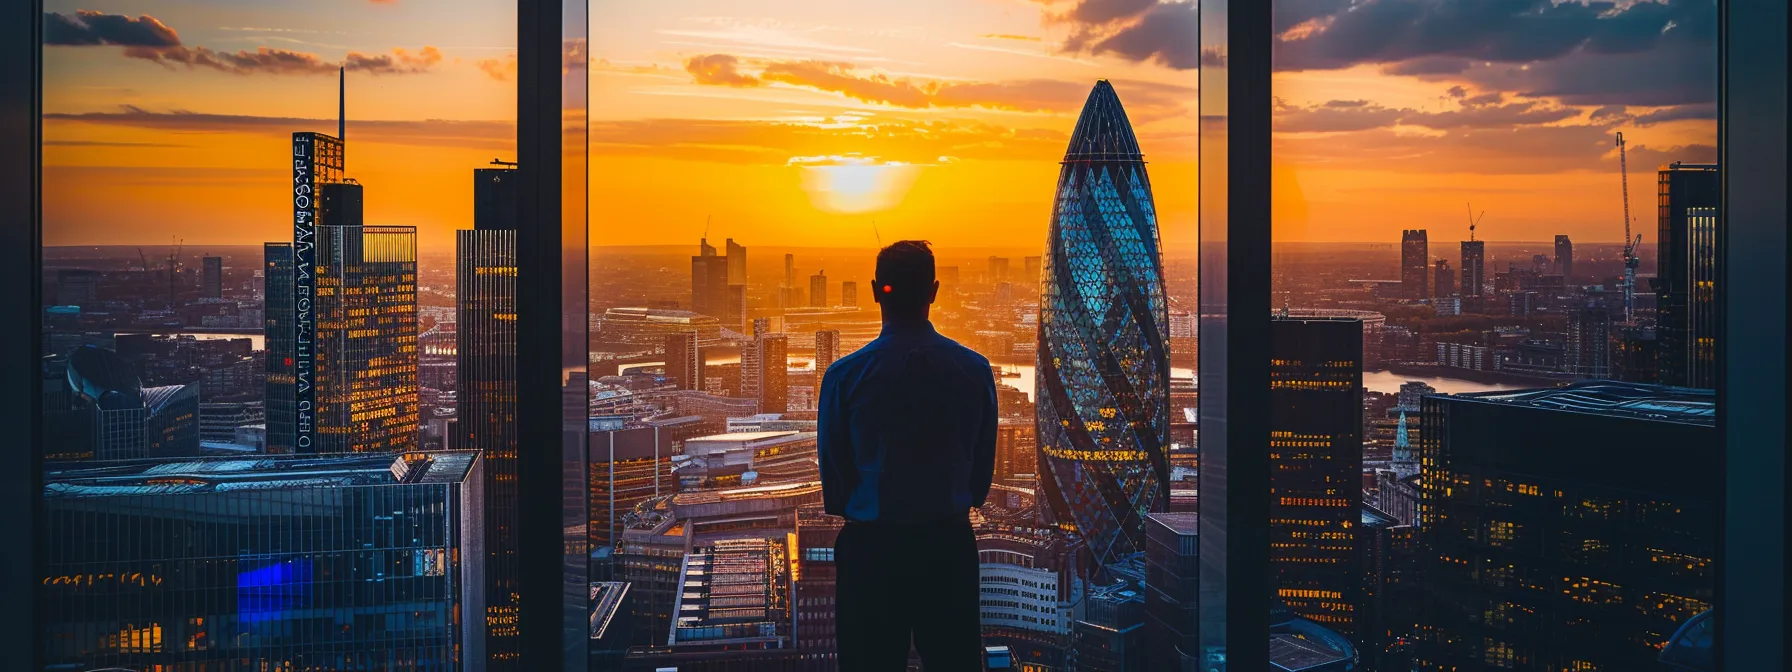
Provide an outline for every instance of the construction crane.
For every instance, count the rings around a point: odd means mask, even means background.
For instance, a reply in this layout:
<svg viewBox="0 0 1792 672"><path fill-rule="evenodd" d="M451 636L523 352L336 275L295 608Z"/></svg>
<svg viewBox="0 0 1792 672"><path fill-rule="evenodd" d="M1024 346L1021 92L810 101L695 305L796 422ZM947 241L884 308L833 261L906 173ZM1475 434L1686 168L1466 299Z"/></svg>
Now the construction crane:
<svg viewBox="0 0 1792 672"><path fill-rule="evenodd" d="M1636 270L1639 264L1637 253L1641 242L1641 234L1637 234L1633 240L1631 233L1632 218L1628 196L1626 145L1622 132L1617 132L1616 137L1616 145L1619 150L1624 222L1623 254L1624 264L1623 296L1626 326L1634 325L1634 291Z"/></svg>
<svg viewBox="0 0 1792 672"><path fill-rule="evenodd" d="M149 272L149 267L146 256L140 246L137 249L140 259L140 269L146 274Z"/></svg>
<svg viewBox="0 0 1792 672"><path fill-rule="evenodd" d="M1474 241L1475 231L1479 221L1485 214L1485 210L1478 214L1475 214L1472 208L1472 204L1468 204L1469 224L1470 242Z"/></svg>

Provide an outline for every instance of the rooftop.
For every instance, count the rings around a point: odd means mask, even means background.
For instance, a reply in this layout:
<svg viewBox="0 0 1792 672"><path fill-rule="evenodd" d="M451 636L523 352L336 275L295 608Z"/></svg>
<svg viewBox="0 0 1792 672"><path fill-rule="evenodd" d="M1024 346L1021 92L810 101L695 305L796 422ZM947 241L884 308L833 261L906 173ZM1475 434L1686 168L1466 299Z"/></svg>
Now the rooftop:
<svg viewBox="0 0 1792 672"><path fill-rule="evenodd" d="M1149 514L1150 519L1158 522L1180 534L1193 534L1198 532L1198 514L1193 512L1161 512Z"/></svg>
<svg viewBox="0 0 1792 672"><path fill-rule="evenodd" d="M1444 398L1484 403L1495 403L1564 411L1711 426L1715 426L1715 391L1711 390L1611 381L1597 381L1570 385L1556 388L1449 395Z"/></svg>
<svg viewBox="0 0 1792 672"><path fill-rule="evenodd" d="M466 480L478 451L445 451L371 455L309 456L206 457L175 459L147 459L54 465L46 469L44 492L46 498L100 497L142 495L174 495L257 490L289 490L328 487L359 487L403 484L454 483Z"/></svg>
<svg viewBox="0 0 1792 672"><path fill-rule="evenodd" d="M696 442L751 442L786 437L793 437L801 433L793 431L766 431L762 432L747 432L729 433L701 436L687 439L685 443Z"/></svg>
<svg viewBox="0 0 1792 672"><path fill-rule="evenodd" d="M1270 649L1269 656L1272 669L1289 672L1297 672L1309 670L1318 670L1347 659L1348 655L1321 644L1288 634L1275 634L1270 637L1269 645Z"/></svg>
<svg viewBox="0 0 1792 672"><path fill-rule="evenodd" d="M718 322L717 318L707 316L688 310L650 308L642 307L614 307L608 309L603 317L607 320L616 319L631 319L645 321L670 322Z"/></svg>

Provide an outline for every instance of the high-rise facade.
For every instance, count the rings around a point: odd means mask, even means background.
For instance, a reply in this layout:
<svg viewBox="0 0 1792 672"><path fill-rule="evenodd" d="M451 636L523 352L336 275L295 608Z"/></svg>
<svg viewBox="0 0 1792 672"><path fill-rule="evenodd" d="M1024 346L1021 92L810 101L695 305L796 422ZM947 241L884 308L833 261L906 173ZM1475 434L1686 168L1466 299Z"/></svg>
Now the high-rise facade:
<svg viewBox="0 0 1792 672"><path fill-rule="evenodd" d="M809 293L810 305L814 307L825 307L829 306L827 289L828 283L825 270L818 272L810 277Z"/></svg>
<svg viewBox="0 0 1792 672"><path fill-rule="evenodd" d="M1578 378L1603 379L1611 378L1612 348L1612 316L1609 310L1600 305L1589 305L1570 314L1567 325L1568 329L1564 350L1567 372Z"/></svg>
<svg viewBox="0 0 1792 672"><path fill-rule="evenodd" d="M1715 589L1718 507L1723 494L1721 462L1694 447L1716 445L1715 396L1711 391L1602 381L1549 389L1429 396L1422 403L1420 536L1425 619L1415 646L1416 669L1659 670L1660 648L1682 623L1711 608Z"/></svg>
<svg viewBox="0 0 1792 672"><path fill-rule="evenodd" d="M317 275L315 397L316 444L311 451L300 446L299 453L395 452L415 449L418 439L417 257L415 227L322 226L317 229L316 271Z"/></svg>
<svg viewBox="0 0 1792 672"><path fill-rule="evenodd" d="M787 364L788 342L787 336L782 333L755 335L755 346L758 350L759 372L759 387L757 396L761 413L784 413L788 408L788 371Z"/></svg>
<svg viewBox="0 0 1792 672"><path fill-rule="evenodd" d="M1104 79L1096 84L1082 109L1061 166L1043 264L1035 384L1037 442L1044 461L1040 482L1043 515L1054 525L1083 534L1097 564L1104 566L1144 549L1144 517L1168 506L1169 382L1168 312L1154 203L1142 153L1114 87Z"/></svg>
<svg viewBox="0 0 1792 672"><path fill-rule="evenodd" d="M637 504L657 496L677 492L677 482L672 473L672 457L677 436L676 427L649 425L590 432L587 487L588 542L593 550L613 547L620 538L628 515L633 512Z"/></svg>
<svg viewBox="0 0 1792 672"><path fill-rule="evenodd" d="M695 330L665 335L664 350L666 381L681 390L700 390L703 386L705 360L699 345L698 334Z"/></svg>
<svg viewBox="0 0 1792 672"><path fill-rule="evenodd" d="M290 242L264 242L264 312L265 382L264 415L266 426L267 452L274 454L294 453L297 413L295 383L294 284L293 247Z"/></svg>
<svg viewBox="0 0 1792 672"><path fill-rule="evenodd" d="M747 285L747 273L746 269L747 257L747 247L735 243L731 238L725 240L725 247L727 274L727 285Z"/></svg>
<svg viewBox="0 0 1792 672"><path fill-rule="evenodd" d="M1354 632L1354 613L1359 601L1361 578L1354 532L1361 519L1363 411L1361 321L1350 318L1279 318L1272 321L1270 335L1270 558L1277 596L1298 615L1347 636Z"/></svg>
<svg viewBox="0 0 1792 672"><path fill-rule="evenodd" d="M1407 230L1402 231L1401 281L1404 294L1412 298L1421 299L1432 296L1427 290L1429 271L1429 258L1427 231L1423 229Z"/></svg>
<svg viewBox="0 0 1792 672"><path fill-rule="evenodd" d="M1574 258L1573 253L1573 245L1569 235L1559 234L1554 237L1554 260L1555 272L1563 277L1565 282L1572 284Z"/></svg>
<svg viewBox="0 0 1792 672"><path fill-rule="evenodd" d="M1148 661L1147 670L1198 670L1200 658L1199 635L1197 631L1199 586L1198 521L1195 512L1153 513L1146 520L1145 579L1144 585L1145 619Z"/></svg>
<svg viewBox="0 0 1792 672"><path fill-rule="evenodd" d="M472 530L480 514L480 459L471 451L352 456L158 459L52 469L45 473L43 525L60 533L43 536L43 574L38 606L45 662L53 669L220 670L380 669L448 672L475 668L483 653L482 562Z"/></svg>
<svg viewBox="0 0 1792 672"><path fill-rule="evenodd" d="M456 268L456 423L451 448L482 451L484 501L482 543L485 559L486 670L514 670L520 658L517 594L518 454L516 351L517 172L511 168L473 170L474 229L457 231Z"/></svg>
<svg viewBox="0 0 1792 672"><path fill-rule="evenodd" d="M797 565L799 571L794 582L793 636L797 650L831 652L837 649L836 611L837 575L834 550L836 538L843 526L843 518L824 514L820 505L805 505L796 509Z"/></svg>
<svg viewBox="0 0 1792 672"><path fill-rule="evenodd" d="M1443 298L1451 296L1455 291L1455 278L1450 268L1448 260L1440 258L1435 260L1434 271L1434 281L1432 285L1432 298Z"/></svg>
<svg viewBox="0 0 1792 672"><path fill-rule="evenodd" d="M818 330L815 335L815 358L814 362L815 378L815 387L819 389L826 372L831 366L843 353L840 352L841 342L841 332L837 330Z"/></svg>
<svg viewBox="0 0 1792 672"><path fill-rule="evenodd" d="M1721 199L1720 171L1715 164L1688 164L1676 162L1662 167L1658 174L1658 276L1654 284L1658 298L1658 322L1659 358L1658 375L1663 384L1703 388L1715 388L1715 339L1721 319L1715 291L1723 270L1718 265L1719 218L1717 209Z"/></svg>
<svg viewBox="0 0 1792 672"><path fill-rule="evenodd" d="M321 453L318 418L319 313L321 294L319 253L321 226L361 226L361 185L345 182L345 143L341 138L313 132L295 132L292 136L292 177L293 231L290 287L294 297L280 308L290 312L287 329L291 329L290 351L278 353L284 362L290 359L293 379L290 436L268 438L270 446L291 446L294 453ZM270 431L278 424L284 429L290 423L269 421Z"/></svg>
<svg viewBox="0 0 1792 672"><path fill-rule="evenodd" d="M844 307L855 308L858 306L858 287L856 281L843 281L841 284L841 298L840 305Z"/></svg>
<svg viewBox="0 0 1792 672"><path fill-rule="evenodd" d="M1461 262L1460 271L1461 275L1460 292L1466 303L1479 300L1483 295L1485 283L1485 241L1461 241Z"/></svg>
<svg viewBox="0 0 1792 672"><path fill-rule="evenodd" d="M797 277L794 260L794 254L788 253L784 255L784 287L792 288L796 287Z"/></svg>
<svg viewBox="0 0 1792 672"><path fill-rule="evenodd" d="M700 254L691 258L691 295L690 306L692 311L701 314L723 319L728 287L728 271L727 258L718 256L714 247L709 245L704 238L700 243Z"/></svg>
<svg viewBox="0 0 1792 672"><path fill-rule="evenodd" d="M1010 265L1010 259L1006 257L1002 257L991 255L988 259L988 281L991 285L1009 281Z"/></svg>
<svg viewBox="0 0 1792 672"><path fill-rule="evenodd" d="M202 273L201 298L217 299L222 298L222 257L206 256L202 258Z"/></svg>
<svg viewBox="0 0 1792 672"><path fill-rule="evenodd" d="M1039 275L1041 268L1042 256L1025 256L1023 260L1024 277L1020 278L1019 281L1022 285L1036 283L1040 281Z"/></svg>

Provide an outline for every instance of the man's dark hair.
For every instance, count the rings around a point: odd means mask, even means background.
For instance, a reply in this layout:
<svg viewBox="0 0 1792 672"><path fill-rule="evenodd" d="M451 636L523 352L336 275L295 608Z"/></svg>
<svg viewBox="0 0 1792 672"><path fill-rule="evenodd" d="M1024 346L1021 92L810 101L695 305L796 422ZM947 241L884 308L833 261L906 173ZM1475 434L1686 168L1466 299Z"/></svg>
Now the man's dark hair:
<svg viewBox="0 0 1792 672"><path fill-rule="evenodd" d="M881 303L893 307L910 307L927 304L931 298L933 284L935 280L935 259L929 242L924 240L902 240L883 248L877 258L873 290Z"/></svg>

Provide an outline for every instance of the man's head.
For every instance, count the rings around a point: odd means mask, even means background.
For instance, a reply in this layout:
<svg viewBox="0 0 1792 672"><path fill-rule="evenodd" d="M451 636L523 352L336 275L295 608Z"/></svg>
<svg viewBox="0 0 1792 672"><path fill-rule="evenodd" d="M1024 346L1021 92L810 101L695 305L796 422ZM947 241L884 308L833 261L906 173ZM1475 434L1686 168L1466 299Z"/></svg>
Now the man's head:
<svg viewBox="0 0 1792 672"><path fill-rule="evenodd" d="M935 259L927 241L905 240L891 244L880 251L877 258L875 275L872 285L874 300L879 303L886 315L896 314L906 316L917 314L925 318L928 305L933 303L939 286L935 278Z"/></svg>

